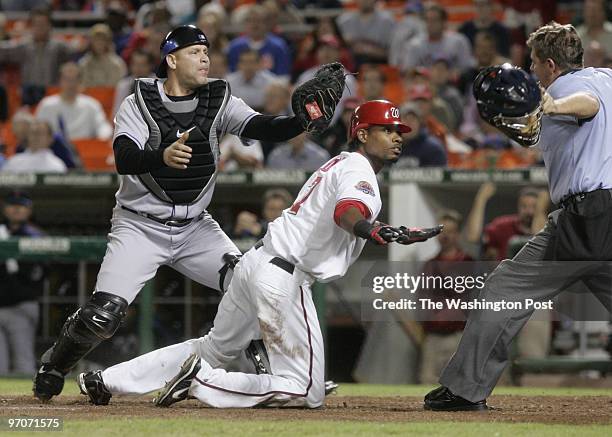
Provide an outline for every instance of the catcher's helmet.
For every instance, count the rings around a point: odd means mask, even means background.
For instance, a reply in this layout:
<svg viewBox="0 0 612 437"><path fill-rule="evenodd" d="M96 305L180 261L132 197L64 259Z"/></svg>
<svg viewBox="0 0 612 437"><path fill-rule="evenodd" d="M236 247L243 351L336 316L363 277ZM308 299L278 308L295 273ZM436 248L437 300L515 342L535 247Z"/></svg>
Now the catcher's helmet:
<svg viewBox="0 0 612 437"><path fill-rule="evenodd" d="M392 125L397 126L402 133L410 132L411 128L401 122L399 108L391 102L386 100L374 100L363 103L355 109L351 118L350 129L350 139L356 138L358 129L366 129L373 125Z"/></svg>
<svg viewBox="0 0 612 437"><path fill-rule="evenodd" d="M480 71L473 84L473 92L480 115L485 121L499 129L512 139L524 146L531 146L538 142L541 129L542 105L542 95L538 83L525 71L508 63L489 67Z"/></svg>
<svg viewBox="0 0 612 437"><path fill-rule="evenodd" d="M167 34L160 46L161 61L155 72L159 78L163 78L167 77L167 69L166 56L181 48L187 47L192 45L201 44L209 47L209 42L205 34L198 28L193 25L184 25L176 28Z"/></svg>

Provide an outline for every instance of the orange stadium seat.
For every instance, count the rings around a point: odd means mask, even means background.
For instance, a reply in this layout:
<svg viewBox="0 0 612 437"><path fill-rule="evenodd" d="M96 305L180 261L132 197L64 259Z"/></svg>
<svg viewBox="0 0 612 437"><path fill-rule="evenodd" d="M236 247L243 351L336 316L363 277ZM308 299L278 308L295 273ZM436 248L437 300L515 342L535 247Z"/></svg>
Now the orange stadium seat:
<svg viewBox="0 0 612 437"><path fill-rule="evenodd" d="M114 171L115 167L111 142L107 140L89 139L78 139L72 141L76 148L83 164L84 169L90 171Z"/></svg>

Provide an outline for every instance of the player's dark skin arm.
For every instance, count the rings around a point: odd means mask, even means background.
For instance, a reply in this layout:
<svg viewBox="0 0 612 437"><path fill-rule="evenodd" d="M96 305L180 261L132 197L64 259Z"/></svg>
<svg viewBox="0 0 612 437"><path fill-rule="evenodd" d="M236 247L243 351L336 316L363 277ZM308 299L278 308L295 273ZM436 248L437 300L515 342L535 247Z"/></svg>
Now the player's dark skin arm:
<svg viewBox="0 0 612 437"><path fill-rule="evenodd" d="M355 207L349 207L340 217L338 222L340 227L351 234L355 236L354 228L355 224L361 221L366 219L359 210Z"/></svg>

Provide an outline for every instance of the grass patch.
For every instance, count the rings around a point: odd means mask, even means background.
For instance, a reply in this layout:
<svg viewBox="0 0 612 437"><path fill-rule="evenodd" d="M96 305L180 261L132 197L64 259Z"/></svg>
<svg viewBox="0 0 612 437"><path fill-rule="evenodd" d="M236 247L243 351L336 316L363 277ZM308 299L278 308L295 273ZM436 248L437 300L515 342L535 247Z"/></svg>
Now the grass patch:
<svg viewBox="0 0 612 437"><path fill-rule="evenodd" d="M585 426L495 423L456 423L448 422L426 423L419 422L401 423L378 423L335 421L233 421L186 419L112 419L107 420L83 421L65 421L62 436L127 436L151 435L210 436L316 436L347 436L356 437L360 436L391 435L472 437L476 435L522 437L522 436L559 437L579 435L583 437L611 435L612 426ZM40 433L21 433L20 435L40 435Z"/></svg>

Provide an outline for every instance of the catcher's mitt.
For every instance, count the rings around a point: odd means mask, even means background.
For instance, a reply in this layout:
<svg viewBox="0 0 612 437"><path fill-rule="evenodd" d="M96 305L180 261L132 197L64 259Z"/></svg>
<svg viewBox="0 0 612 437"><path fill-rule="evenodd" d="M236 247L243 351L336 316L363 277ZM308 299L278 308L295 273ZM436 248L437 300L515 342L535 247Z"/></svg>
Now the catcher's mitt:
<svg viewBox="0 0 612 437"><path fill-rule="evenodd" d="M305 131L309 133L316 133L325 130L328 126L333 116L336 107L342 95L345 84L345 77L344 68L341 63L335 62L330 64L326 64L319 68L315 74L314 78L297 87L292 94L292 108L294 113L302 125Z"/></svg>

